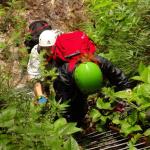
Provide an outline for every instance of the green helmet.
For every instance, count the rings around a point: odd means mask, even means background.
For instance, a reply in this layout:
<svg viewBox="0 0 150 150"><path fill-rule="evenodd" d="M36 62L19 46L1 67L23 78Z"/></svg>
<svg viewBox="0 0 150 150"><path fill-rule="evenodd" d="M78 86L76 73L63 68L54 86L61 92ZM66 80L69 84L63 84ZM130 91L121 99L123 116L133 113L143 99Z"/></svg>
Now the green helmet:
<svg viewBox="0 0 150 150"><path fill-rule="evenodd" d="M81 92L86 93L84 94L89 94L95 92L99 89L100 89L101 85L102 85L102 81L103 79L101 70L98 65L92 62L87 62L79 64L79 66L77 66L74 72L74 77L76 85L77 85Z"/></svg>

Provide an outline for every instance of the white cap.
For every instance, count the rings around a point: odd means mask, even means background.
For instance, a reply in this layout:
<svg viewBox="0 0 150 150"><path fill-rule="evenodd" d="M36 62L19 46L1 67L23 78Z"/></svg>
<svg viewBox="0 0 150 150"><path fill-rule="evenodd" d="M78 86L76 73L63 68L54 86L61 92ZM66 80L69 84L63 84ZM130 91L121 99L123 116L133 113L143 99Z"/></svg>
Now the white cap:
<svg viewBox="0 0 150 150"><path fill-rule="evenodd" d="M42 32L39 37L39 46L44 47L53 46L55 44L57 36L59 35L57 31L58 30L46 30Z"/></svg>

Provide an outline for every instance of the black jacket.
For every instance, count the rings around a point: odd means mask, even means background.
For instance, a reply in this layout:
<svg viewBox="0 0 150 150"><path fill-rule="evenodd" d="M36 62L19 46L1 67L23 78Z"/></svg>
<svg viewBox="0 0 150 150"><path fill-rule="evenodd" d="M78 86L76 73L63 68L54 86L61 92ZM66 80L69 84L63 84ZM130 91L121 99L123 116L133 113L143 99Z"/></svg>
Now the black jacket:
<svg viewBox="0 0 150 150"><path fill-rule="evenodd" d="M114 66L111 62L104 58L99 56L96 56L97 59L99 63L99 65L102 71L104 77L105 77L109 80L110 84L115 86L117 88L114 88L118 91L119 90L121 90L126 89L131 87L129 86L131 86L129 81L128 80L128 79L122 71L118 68Z"/></svg>
<svg viewBox="0 0 150 150"><path fill-rule="evenodd" d="M56 94L56 100L58 100L62 102L70 100L69 101L70 106L68 109L65 117L70 121L75 121L80 123L81 121L84 117L87 111L87 103L86 98L87 100L87 95L83 95L80 91L76 85L72 76L72 72L68 72L68 64L64 64L58 67L57 66L59 75L58 76L54 82L54 87ZM122 90L130 87L130 84L127 78L121 70L117 68L110 62L106 59L102 57L98 56L96 56L98 62L103 74L103 77L105 77L109 80L110 84L116 86L116 90Z"/></svg>
<svg viewBox="0 0 150 150"><path fill-rule="evenodd" d="M96 56L96 58L99 63L99 65L103 74L103 77L107 79L110 83L111 85L115 86L115 89L116 91L125 89L130 88L130 81L129 83L128 79L121 70L114 66L111 62L104 58L100 56ZM67 69L68 65L67 63L60 66L58 68L58 72L59 74L57 78L54 83L54 87L56 92L56 97L58 94L58 98L67 99L71 98L71 96L75 94L75 90L76 92L81 94L75 84L74 80L72 76L72 72L68 72Z"/></svg>

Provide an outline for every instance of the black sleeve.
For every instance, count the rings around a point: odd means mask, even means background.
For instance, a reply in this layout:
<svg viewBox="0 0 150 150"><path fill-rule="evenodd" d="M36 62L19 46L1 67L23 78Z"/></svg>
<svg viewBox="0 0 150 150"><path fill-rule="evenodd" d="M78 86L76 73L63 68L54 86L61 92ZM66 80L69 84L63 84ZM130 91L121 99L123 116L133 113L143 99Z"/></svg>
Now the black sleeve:
<svg viewBox="0 0 150 150"><path fill-rule="evenodd" d="M118 90L122 90L125 89L130 88L130 81L129 83L128 79L123 72L112 64L111 62L104 58L100 56L96 56L97 59L99 63L99 65L102 71L104 77L106 77L109 81L111 85L115 85L117 87L114 89Z"/></svg>
<svg viewBox="0 0 150 150"><path fill-rule="evenodd" d="M54 87L56 94L56 99L68 100L69 99L74 95L74 87L75 89L74 85L75 86L74 82L72 78L72 74L67 72L67 64L65 64L60 67L58 67L58 75L54 82Z"/></svg>

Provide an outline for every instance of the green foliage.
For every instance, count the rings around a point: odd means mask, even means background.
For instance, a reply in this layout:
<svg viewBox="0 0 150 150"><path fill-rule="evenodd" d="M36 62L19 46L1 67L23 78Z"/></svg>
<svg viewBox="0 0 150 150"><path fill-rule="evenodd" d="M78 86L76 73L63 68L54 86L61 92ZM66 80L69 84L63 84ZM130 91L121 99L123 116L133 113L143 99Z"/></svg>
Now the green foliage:
<svg viewBox="0 0 150 150"><path fill-rule="evenodd" d="M66 147L70 148L70 140L71 142L71 147L77 148L78 146L76 142L71 135L72 134L81 130L75 126L75 123L67 123L65 119L61 118L57 120L52 123L50 121L46 120L44 116L40 116L40 109L34 108L30 110L28 110L28 113L30 113L26 119L23 115L23 113L19 114L13 109L9 107L8 108L2 111L1 115L2 121L1 119L0 127L4 129L3 130L1 130L2 137L1 135L0 144L1 148L5 148L4 147L12 149L14 148L19 149L17 148L24 149L30 149L28 148L37 149L47 149L58 150L62 149L67 150Z"/></svg>
<svg viewBox="0 0 150 150"><path fill-rule="evenodd" d="M5 73L2 68L0 71L0 115L0 135L1 133L0 140L0 149L26 149L59 150L68 150L72 149L79 150L79 146L75 140L71 135L74 133L81 131L81 129L76 127L76 123L67 123L66 119L62 118L61 115L66 108L66 104L57 102L53 99L49 99L49 102L45 105L34 105L33 101L30 97L25 91L16 90L14 87L10 86L9 81L11 78L10 74L5 71Z"/></svg>
<svg viewBox="0 0 150 150"><path fill-rule="evenodd" d="M142 61L149 64L150 55L149 54L149 42L150 44L149 38L150 34L149 30L150 26L149 19L150 0L125 0L121 1L119 0L115 1L111 0L86 0L87 9L87 13L89 17L86 22L81 25L81 26L88 34L97 45L98 50L97 53L106 57L127 73L135 73L134 68L138 66L139 62Z"/></svg>
<svg viewBox="0 0 150 150"><path fill-rule="evenodd" d="M91 110L90 115L91 116L93 121L98 123L97 124L98 130L104 130L106 126L110 123L117 127L124 136L132 135L132 137L130 141L129 142L129 148L131 149L135 149L134 146L137 141L144 135L148 137L150 137L150 133L149 122L150 116L149 112L150 108L150 84L149 80L150 76L150 70L149 68L150 66L146 67L142 64L140 64L138 70L140 75L132 78L141 81L133 90L126 90L122 91L114 92L114 90L109 88L103 88L102 92L105 96L105 98L97 98L96 107ZM122 108L122 106L117 104L121 102L125 102L123 103L127 106Z"/></svg>
<svg viewBox="0 0 150 150"><path fill-rule="evenodd" d="M111 109L111 102L104 102L102 98L101 100L100 97L97 101L97 108L102 109L106 109L107 110Z"/></svg>
<svg viewBox="0 0 150 150"><path fill-rule="evenodd" d="M91 116L93 122L97 122L100 118L101 116L100 112L96 109L92 109L90 112L90 116Z"/></svg>
<svg viewBox="0 0 150 150"><path fill-rule="evenodd" d="M140 76L135 76L131 79L142 81L148 84L150 84L150 66L146 68L146 67L143 66L143 64L140 64L138 70Z"/></svg>

